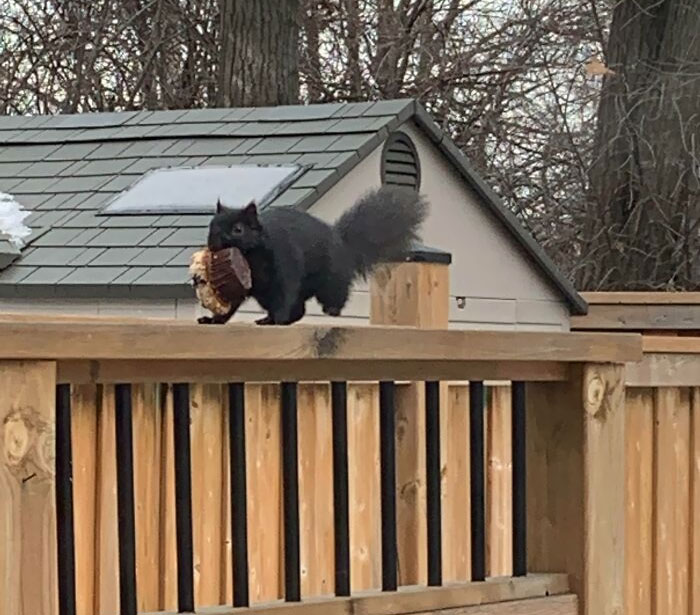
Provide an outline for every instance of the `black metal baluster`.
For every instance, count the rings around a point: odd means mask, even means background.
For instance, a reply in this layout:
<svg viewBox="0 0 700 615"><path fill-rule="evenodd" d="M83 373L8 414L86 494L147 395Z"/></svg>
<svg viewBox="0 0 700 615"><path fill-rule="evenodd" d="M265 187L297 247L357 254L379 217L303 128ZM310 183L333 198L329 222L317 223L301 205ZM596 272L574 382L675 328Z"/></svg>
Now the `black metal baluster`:
<svg viewBox="0 0 700 615"><path fill-rule="evenodd" d="M174 434L176 529L178 584L178 612L194 612L193 549L191 467L190 418L190 398L189 385L184 383L173 384L174 419L173 423Z"/></svg>
<svg viewBox="0 0 700 615"><path fill-rule="evenodd" d="M425 382L426 424L426 475L427 497L427 542L428 564L428 586L440 586L442 581L441 514L441 481L440 458L440 383L435 381Z"/></svg>
<svg viewBox="0 0 700 615"><path fill-rule="evenodd" d="M249 580L248 557L247 522L247 482L246 459L245 424L245 388L243 383L232 383L228 385L229 397L229 417L231 504L231 514L233 549L233 607L249 607Z"/></svg>
<svg viewBox="0 0 700 615"><path fill-rule="evenodd" d="M133 467L132 393L130 384L116 384L115 389L115 424L116 448L119 557L120 612L124 615L136 615L137 611L135 525Z"/></svg>
<svg viewBox="0 0 700 615"><path fill-rule="evenodd" d="M397 589L397 531L396 508L396 470L395 447L395 382L380 382L380 464L381 486L381 523L382 545L382 591L393 591Z"/></svg>
<svg viewBox="0 0 700 615"><path fill-rule="evenodd" d="M284 531L285 600L289 601L300 601L301 597L300 586L300 558L298 478L297 389L296 383L288 382L282 382L281 388L282 436L283 471Z"/></svg>
<svg viewBox="0 0 700 615"><path fill-rule="evenodd" d="M525 576L527 572L527 560L526 537L527 522L526 513L526 405L525 382L512 382L512 463L513 483L512 504L513 526L513 576Z"/></svg>
<svg viewBox="0 0 700 615"><path fill-rule="evenodd" d="M470 482L471 498L471 539L472 581L483 581L485 577L485 491L484 468L484 386L482 381L471 381L469 389L470 393L470 469L471 478Z"/></svg>
<svg viewBox="0 0 700 615"><path fill-rule="evenodd" d="M350 596L350 561L349 528L348 463L347 416L347 386L345 382L333 382L331 386L332 406L332 417L334 504L335 556L335 595L340 596Z"/></svg>
<svg viewBox="0 0 700 615"><path fill-rule="evenodd" d="M69 384L61 384L56 387L56 501L58 576L58 593L59 615L76 615L75 562L75 546L72 480L71 393Z"/></svg>

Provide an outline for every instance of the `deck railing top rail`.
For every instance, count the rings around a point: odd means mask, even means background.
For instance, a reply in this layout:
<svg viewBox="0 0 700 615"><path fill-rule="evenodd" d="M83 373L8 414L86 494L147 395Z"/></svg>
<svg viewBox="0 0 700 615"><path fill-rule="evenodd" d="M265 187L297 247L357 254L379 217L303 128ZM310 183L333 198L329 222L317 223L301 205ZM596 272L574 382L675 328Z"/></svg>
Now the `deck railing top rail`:
<svg viewBox="0 0 700 615"><path fill-rule="evenodd" d="M234 373L244 380L307 379L417 379L516 378L527 380L558 380L564 378L567 364L574 362L634 362L642 359L641 335L631 334L561 333L423 330L399 327L337 327L298 325L287 327L263 327L244 324L208 327L173 321L146 322L46 320L35 322L0 317L0 360L51 360L59 362L59 375L65 381L153 381L165 377L170 381L175 377L190 381L226 380Z"/></svg>

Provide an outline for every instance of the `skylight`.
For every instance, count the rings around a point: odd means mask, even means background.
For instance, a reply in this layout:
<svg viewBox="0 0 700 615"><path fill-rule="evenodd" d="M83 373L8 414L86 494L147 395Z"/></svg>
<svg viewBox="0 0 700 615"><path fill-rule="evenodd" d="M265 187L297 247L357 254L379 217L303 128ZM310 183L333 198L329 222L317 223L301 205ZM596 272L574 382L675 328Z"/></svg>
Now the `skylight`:
<svg viewBox="0 0 700 615"><path fill-rule="evenodd" d="M275 198L303 173L306 168L296 165L247 165L243 164L224 167L172 167L150 171L129 188L122 192L102 209L101 213L108 215L155 214L179 213L184 214L214 214L218 199L225 206L230 208L243 207L254 200L259 207L263 207Z"/></svg>

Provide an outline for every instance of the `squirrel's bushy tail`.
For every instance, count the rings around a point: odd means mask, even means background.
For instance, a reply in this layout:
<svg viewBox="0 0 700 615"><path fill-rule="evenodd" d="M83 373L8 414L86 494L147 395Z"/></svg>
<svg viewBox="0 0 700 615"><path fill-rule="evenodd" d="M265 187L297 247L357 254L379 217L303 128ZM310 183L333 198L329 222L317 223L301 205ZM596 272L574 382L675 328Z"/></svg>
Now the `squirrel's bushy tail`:
<svg viewBox="0 0 700 615"><path fill-rule="evenodd" d="M428 213L428 205L425 199L414 190L408 188L393 186L385 186L367 193L339 218L335 225L335 230L350 253L357 275L366 276L374 266L383 261L401 260L410 253L413 243L419 239L418 232Z"/></svg>

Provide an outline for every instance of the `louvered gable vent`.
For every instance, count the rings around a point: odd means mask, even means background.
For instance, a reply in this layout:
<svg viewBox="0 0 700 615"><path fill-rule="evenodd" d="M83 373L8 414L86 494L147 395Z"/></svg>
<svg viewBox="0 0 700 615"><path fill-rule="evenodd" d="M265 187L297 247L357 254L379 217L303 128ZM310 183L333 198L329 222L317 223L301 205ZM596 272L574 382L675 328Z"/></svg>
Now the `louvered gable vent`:
<svg viewBox="0 0 700 615"><path fill-rule="evenodd" d="M411 187L416 190L420 190L420 165L417 150L411 139L405 133L397 132L389 136L385 144L382 159L382 183L390 185L401 185Z"/></svg>

